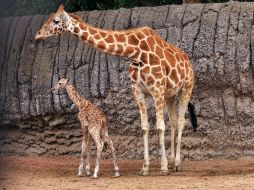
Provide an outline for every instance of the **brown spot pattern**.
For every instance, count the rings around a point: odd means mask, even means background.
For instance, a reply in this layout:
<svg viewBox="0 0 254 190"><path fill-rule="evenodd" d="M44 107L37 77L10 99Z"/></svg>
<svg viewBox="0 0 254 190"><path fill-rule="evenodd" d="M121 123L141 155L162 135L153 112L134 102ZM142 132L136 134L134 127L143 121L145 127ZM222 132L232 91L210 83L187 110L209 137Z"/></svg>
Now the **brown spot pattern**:
<svg viewBox="0 0 254 190"><path fill-rule="evenodd" d="M158 47L160 46L155 46L155 53L161 58L163 58L164 57L162 48Z"/></svg>
<svg viewBox="0 0 254 190"><path fill-rule="evenodd" d="M118 42L123 42L121 43L126 42L126 38L124 34L120 34L117 36L115 36Z"/></svg>
<svg viewBox="0 0 254 190"><path fill-rule="evenodd" d="M75 33L79 33L80 29L78 27L74 27L74 31Z"/></svg>
<svg viewBox="0 0 254 190"><path fill-rule="evenodd" d="M127 47L125 50L125 54L128 55L132 54L134 52L134 48L132 47Z"/></svg>
<svg viewBox="0 0 254 190"><path fill-rule="evenodd" d="M154 84L155 81L153 77L151 76L150 76L146 78L146 82L149 86Z"/></svg>
<svg viewBox="0 0 254 190"><path fill-rule="evenodd" d="M148 43L150 48L153 53L154 51L155 45L155 41L153 37L148 37L147 39L147 43Z"/></svg>
<svg viewBox="0 0 254 190"><path fill-rule="evenodd" d="M104 38L108 35L107 34L106 32L99 32L102 38Z"/></svg>
<svg viewBox="0 0 254 190"><path fill-rule="evenodd" d="M142 71L141 69L140 71L140 76L143 81L145 81L145 77L143 72Z"/></svg>
<svg viewBox="0 0 254 190"><path fill-rule="evenodd" d="M150 49L146 41L144 40L142 40L140 44L140 47L142 50L149 51Z"/></svg>
<svg viewBox="0 0 254 190"><path fill-rule="evenodd" d="M94 38L97 40L101 38L101 37L98 33L94 35Z"/></svg>
<svg viewBox="0 0 254 190"><path fill-rule="evenodd" d="M88 36L88 33L87 32L83 32L81 37L83 41L84 39L84 41L87 40Z"/></svg>
<svg viewBox="0 0 254 190"><path fill-rule="evenodd" d="M145 35L143 33L139 32L137 32L136 35L139 40L141 40L145 38Z"/></svg>
<svg viewBox="0 0 254 190"><path fill-rule="evenodd" d="M148 57L147 53L143 52L141 54L141 58L140 58L142 62L145 62L143 63L148 64Z"/></svg>
<svg viewBox="0 0 254 190"><path fill-rule="evenodd" d="M175 69L173 69L171 73L170 78L176 83L178 83L179 79L178 78L177 73Z"/></svg>
<svg viewBox="0 0 254 190"><path fill-rule="evenodd" d="M108 43L113 43L114 41L113 36L112 35L108 35L106 39L105 37L105 41Z"/></svg>
<svg viewBox="0 0 254 190"><path fill-rule="evenodd" d="M79 26L82 30L86 30L87 28L84 24L80 23L79 22Z"/></svg>
<svg viewBox="0 0 254 190"><path fill-rule="evenodd" d="M118 54L119 54L123 53L123 46L118 44L117 43L117 48L115 52Z"/></svg>
<svg viewBox="0 0 254 190"><path fill-rule="evenodd" d="M160 64L160 60L159 59L155 54L149 53L149 63L152 65L156 65Z"/></svg>
<svg viewBox="0 0 254 190"><path fill-rule="evenodd" d="M105 49L106 43L105 45L104 41L99 41L98 44L98 48L103 49Z"/></svg>
<svg viewBox="0 0 254 190"><path fill-rule="evenodd" d="M154 76L157 78L157 77L160 78L162 77L161 66L154 66L156 67L152 67L151 71L152 70L151 72L153 75Z"/></svg>
<svg viewBox="0 0 254 190"><path fill-rule="evenodd" d="M91 35L93 35L97 33L97 31L91 28L88 29L88 30Z"/></svg>
<svg viewBox="0 0 254 190"><path fill-rule="evenodd" d="M109 51L112 52L115 50L115 44L111 44L110 46L109 44Z"/></svg>
<svg viewBox="0 0 254 190"><path fill-rule="evenodd" d="M143 68L142 71L142 72L146 74L150 74L150 68L151 67L147 66Z"/></svg>
<svg viewBox="0 0 254 190"><path fill-rule="evenodd" d="M128 37L128 43L131 45L138 45L139 43L139 41L135 35L132 35Z"/></svg>
<svg viewBox="0 0 254 190"><path fill-rule="evenodd" d="M168 51L164 50L165 57L168 62L169 63L171 67L175 67L176 63L176 61L173 55L171 55Z"/></svg>
<svg viewBox="0 0 254 190"><path fill-rule="evenodd" d="M179 53L176 53L175 57L176 57L177 62L180 62L181 61Z"/></svg>

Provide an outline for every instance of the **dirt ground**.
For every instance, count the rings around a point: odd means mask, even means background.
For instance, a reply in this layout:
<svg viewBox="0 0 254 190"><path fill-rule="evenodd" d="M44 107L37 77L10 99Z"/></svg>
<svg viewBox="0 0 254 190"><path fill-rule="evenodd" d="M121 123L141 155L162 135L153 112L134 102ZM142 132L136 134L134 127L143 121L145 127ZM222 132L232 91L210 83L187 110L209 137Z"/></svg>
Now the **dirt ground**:
<svg viewBox="0 0 254 190"><path fill-rule="evenodd" d="M146 177L137 175L142 165L142 160L124 160L118 161L122 176L118 178L112 178L111 175L113 174L111 160L102 160L99 179L94 180L89 177L76 177L79 162L79 158L70 156L52 157L29 157L7 156L2 156L0 159L0 190L46 190L65 190L69 189L74 190L84 189L88 190L105 189L131 190L136 189L144 190L149 189L170 189L174 190L179 189L203 189L201 190L214 189L232 190L241 189L254 189L254 177L252 174L254 171L254 158L249 157L236 160L220 160L198 161L183 161L183 172L172 173L168 176L159 176L160 161L151 161L151 175Z"/></svg>

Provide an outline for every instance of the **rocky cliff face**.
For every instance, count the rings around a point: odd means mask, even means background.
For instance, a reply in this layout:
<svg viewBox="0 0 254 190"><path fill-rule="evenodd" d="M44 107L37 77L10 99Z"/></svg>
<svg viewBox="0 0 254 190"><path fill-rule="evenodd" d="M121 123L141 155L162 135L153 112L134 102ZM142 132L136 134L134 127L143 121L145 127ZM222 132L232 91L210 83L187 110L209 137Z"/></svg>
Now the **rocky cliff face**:
<svg viewBox="0 0 254 190"><path fill-rule="evenodd" d="M67 34L47 39L43 42L35 42L32 38L48 16L26 16L20 17L0 19L0 70L1 74L0 91L0 150L2 154L9 153L32 155L45 155L76 154L80 152L81 140L82 135L77 117L77 110L64 92L53 94L50 90L60 77L65 76L69 77L83 95L101 107L108 114L109 124L109 130L116 148L118 157L126 159L143 157L143 144L139 113L131 92L128 71L129 60L103 54L78 41L74 36ZM211 157L231 158L245 155L254 155L254 28L253 23L254 3L242 3L234 2L226 4L196 4L177 6L173 5L159 7L126 9L103 11L82 12L76 13L87 22L98 27L117 30L145 26L149 26L157 31L163 38L181 48L189 54L194 66L196 78L196 84L193 94L192 100L196 107L199 123L198 132L194 134L188 126L183 133L182 154L183 158L198 159L205 159ZM150 153L154 157L159 156L159 142L158 135L155 129L155 116L152 101L148 98L151 129L150 142ZM167 120L166 143L167 153L170 154L170 127Z"/></svg>

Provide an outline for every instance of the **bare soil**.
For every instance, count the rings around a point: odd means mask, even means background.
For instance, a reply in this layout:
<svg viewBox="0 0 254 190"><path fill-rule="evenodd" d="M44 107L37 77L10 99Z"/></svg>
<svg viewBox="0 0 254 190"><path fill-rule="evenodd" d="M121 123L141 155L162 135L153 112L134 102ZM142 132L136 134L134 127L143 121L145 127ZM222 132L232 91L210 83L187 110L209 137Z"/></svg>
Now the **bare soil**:
<svg viewBox="0 0 254 190"><path fill-rule="evenodd" d="M216 190L221 189L225 190L254 189L254 176L252 175L254 171L254 158L249 157L236 160L221 160L195 161L183 161L183 172L172 173L168 176L160 176L160 161L151 161L151 175L145 177L137 175L142 165L142 160L123 160L119 161L120 170L122 176L118 178L112 178L113 170L113 166L110 160L102 160L99 179L95 180L88 177L76 177L79 162L79 158L70 156L52 157L29 157L7 156L2 156L0 159L0 190L42 190L46 190L65 190L70 189L75 190L84 189L88 190L105 189L116 189L121 190L132 189L139 189L144 190L149 189L170 189L174 190L179 189L200 189L204 190L211 189Z"/></svg>

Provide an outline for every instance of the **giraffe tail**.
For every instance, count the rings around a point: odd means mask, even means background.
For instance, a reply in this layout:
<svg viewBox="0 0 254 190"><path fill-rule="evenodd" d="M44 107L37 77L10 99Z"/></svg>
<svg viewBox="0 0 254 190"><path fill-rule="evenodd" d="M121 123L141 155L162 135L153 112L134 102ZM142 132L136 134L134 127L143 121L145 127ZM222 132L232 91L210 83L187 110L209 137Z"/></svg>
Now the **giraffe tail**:
<svg viewBox="0 0 254 190"><path fill-rule="evenodd" d="M102 148L108 149L109 145L108 147L108 132L107 128L103 128L105 129L102 129L102 139L104 143L104 147Z"/></svg>
<svg viewBox="0 0 254 190"><path fill-rule="evenodd" d="M198 131L197 130L198 125L197 124L197 118L194 105L190 102L188 104L188 109L190 117L190 119L194 132Z"/></svg>

